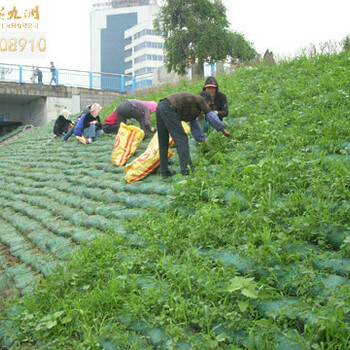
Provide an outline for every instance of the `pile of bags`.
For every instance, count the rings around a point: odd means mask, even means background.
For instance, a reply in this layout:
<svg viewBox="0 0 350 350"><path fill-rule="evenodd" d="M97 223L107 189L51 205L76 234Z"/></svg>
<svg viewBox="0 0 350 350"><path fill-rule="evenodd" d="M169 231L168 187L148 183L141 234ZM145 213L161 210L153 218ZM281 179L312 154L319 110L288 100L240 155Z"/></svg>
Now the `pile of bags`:
<svg viewBox="0 0 350 350"><path fill-rule="evenodd" d="M137 127L121 123L114 145L111 156L112 164L119 166L124 166L125 178L128 183L131 183L142 179L153 173L159 166L159 153L158 136L156 131L146 150L137 158L129 164L125 165L128 160L136 151L140 145L145 135L144 131ZM191 132L189 127L185 122L181 122L186 133ZM174 142L170 136L169 139L169 147L174 147ZM169 148L168 153L169 158L175 154Z"/></svg>

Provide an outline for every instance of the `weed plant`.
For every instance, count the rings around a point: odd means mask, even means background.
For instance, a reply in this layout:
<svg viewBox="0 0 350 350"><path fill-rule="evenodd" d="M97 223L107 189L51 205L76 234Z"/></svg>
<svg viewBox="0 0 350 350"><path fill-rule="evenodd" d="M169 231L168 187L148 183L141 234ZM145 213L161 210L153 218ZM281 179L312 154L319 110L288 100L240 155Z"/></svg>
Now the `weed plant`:
<svg viewBox="0 0 350 350"><path fill-rule="evenodd" d="M196 171L187 177L179 177L173 182L170 209L148 210L124 223L126 232L108 231L77 251L71 259L38 285L34 293L13 302L19 309L7 317L16 331L12 335L13 349L21 349L28 343L47 349L67 348L78 349L233 349L237 347L253 349L334 349L345 350L350 348L349 251L349 209L350 159L348 154L350 106L349 93L350 53L344 52L338 55L317 55L309 59L304 57L272 66L260 66L254 69L240 69L231 75L218 77L220 87L228 96L231 114L225 121L233 136L229 141L213 131L208 132L209 151L199 146L192 146L192 156ZM202 82L161 89L143 98L149 100L158 100L176 91L201 92ZM81 207L98 200L98 194L91 189L84 190L79 181L75 184L85 193L87 200ZM105 201L98 206L109 204L107 192ZM333 267L336 261L343 269Z"/></svg>

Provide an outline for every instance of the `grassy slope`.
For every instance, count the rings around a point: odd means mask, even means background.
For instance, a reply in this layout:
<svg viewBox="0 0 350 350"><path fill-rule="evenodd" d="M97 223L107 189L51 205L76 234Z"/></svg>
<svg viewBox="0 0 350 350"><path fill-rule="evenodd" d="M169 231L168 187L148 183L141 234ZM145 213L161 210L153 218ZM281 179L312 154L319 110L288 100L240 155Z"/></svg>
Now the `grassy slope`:
<svg viewBox="0 0 350 350"><path fill-rule="evenodd" d="M214 132L209 134L210 151L206 153L199 147L193 147L193 156L197 171L187 178L175 181L171 198L178 210L147 210L125 224L125 232L118 233L112 226L108 232L76 252L75 258L69 261L54 275L41 283L36 292L17 302L21 310L12 310L6 319L21 325L12 334L12 341L22 343L30 341L44 348L70 348L141 349L150 348L207 349L245 347L261 349L346 349L350 348L349 329L350 314L349 271L350 262L349 209L350 160L348 153L350 104L349 97L350 54L344 53L338 56L320 56L309 60L304 58L274 67L263 66L253 70L241 70L230 76L219 77L221 89L228 95L230 106L229 130L234 134L231 141ZM144 97L157 100L175 91L200 91L201 83L174 88L168 88ZM102 153L99 169L108 169L107 157ZM146 180L156 188L161 184L154 176ZM101 140L101 147L95 151L107 152L108 142ZM12 164L11 170L2 170L2 174L15 176ZM102 178L108 184L112 170ZM76 196L85 189L80 182ZM21 209L9 202L11 210Z"/></svg>

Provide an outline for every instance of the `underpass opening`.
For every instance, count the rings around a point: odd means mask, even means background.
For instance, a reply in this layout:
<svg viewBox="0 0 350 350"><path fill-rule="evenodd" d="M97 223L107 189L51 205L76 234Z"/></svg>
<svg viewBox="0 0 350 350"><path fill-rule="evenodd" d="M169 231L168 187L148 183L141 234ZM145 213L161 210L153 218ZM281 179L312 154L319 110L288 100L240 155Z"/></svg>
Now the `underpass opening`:
<svg viewBox="0 0 350 350"><path fill-rule="evenodd" d="M21 122L11 121L0 121L0 137L4 136L10 133L15 130L23 124Z"/></svg>

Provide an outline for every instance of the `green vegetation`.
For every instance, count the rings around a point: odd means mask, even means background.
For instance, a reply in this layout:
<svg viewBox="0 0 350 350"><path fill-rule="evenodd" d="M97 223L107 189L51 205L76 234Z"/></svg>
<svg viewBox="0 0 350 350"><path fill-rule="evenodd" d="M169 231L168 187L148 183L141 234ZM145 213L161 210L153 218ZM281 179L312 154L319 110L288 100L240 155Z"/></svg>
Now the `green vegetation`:
<svg viewBox="0 0 350 350"><path fill-rule="evenodd" d="M0 233L0 239L12 256L6 267L1 249L0 288L18 290L28 295L11 302L4 313L0 331L1 343L14 349L190 349L281 349L345 350L350 348L350 219L349 190L350 178L349 101L350 55L348 50L338 55L319 55L310 59L304 57L277 65L237 70L233 75L217 77L221 88L229 97L230 115L226 122L233 136L229 141L213 131L208 134L209 152L191 142L191 152L196 171L185 178L174 176L171 181L160 180L158 174L129 186L123 180L123 171L112 166L109 160L113 139L106 137L89 146L61 143L48 137L48 127L38 128L0 149ZM202 82L156 91L143 99L158 100L175 91L201 91ZM172 168L178 171L177 156L172 158ZM32 281L40 280L32 293ZM92 149L96 156L88 156Z"/></svg>

